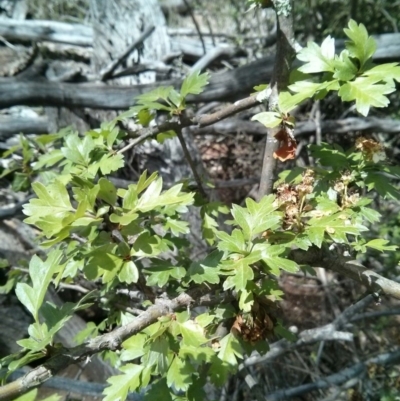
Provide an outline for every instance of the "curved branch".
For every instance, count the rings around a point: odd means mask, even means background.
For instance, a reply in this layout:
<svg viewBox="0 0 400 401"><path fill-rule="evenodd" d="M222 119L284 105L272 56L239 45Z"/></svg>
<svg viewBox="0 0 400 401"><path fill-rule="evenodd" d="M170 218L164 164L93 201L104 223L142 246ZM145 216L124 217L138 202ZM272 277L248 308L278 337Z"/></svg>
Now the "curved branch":
<svg viewBox="0 0 400 401"><path fill-rule="evenodd" d="M400 300L400 284L392 280L386 278L373 271L366 268L357 261L347 256L346 250L338 244L335 244L335 249L330 249L312 247L306 251L300 250L294 250L289 253L289 258L295 261L299 264L307 264L314 267L322 267L336 272L342 274L367 287L368 291L375 293L387 295Z"/></svg>
<svg viewBox="0 0 400 401"><path fill-rule="evenodd" d="M42 365L30 371L22 377L13 382L0 387L0 401L11 401L16 397L40 385L68 366L89 358L93 355L105 350L116 350L120 348L123 341L154 323L161 317L171 314L175 311L194 306L207 306L221 302L227 302L231 297L225 293L220 296L215 296L208 294L209 288L195 289L187 293L183 293L171 300L163 299L156 300L156 304L152 306L138 316L130 323L126 325L87 341L81 345L68 349L64 348L57 352L46 362Z"/></svg>

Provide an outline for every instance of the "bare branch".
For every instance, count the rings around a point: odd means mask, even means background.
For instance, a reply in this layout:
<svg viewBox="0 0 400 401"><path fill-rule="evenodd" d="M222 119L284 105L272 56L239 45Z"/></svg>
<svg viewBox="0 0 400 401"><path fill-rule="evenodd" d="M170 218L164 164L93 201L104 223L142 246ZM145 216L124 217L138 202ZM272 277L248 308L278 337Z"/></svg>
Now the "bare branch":
<svg viewBox="0 0 400 401"><path fill-rule="evenodd" d="M275 6L277 18L277 50L273 72L270 87L272 91L268 104L269 111L275 109L278 103L279 92L287 87L289 80L290 69L295 56L294 42L293 17L293 1L287 1L275 0L273 2ZM280 128L275 129L268 129L264 153L262 170L258 195L258 200L265 195L271 193L273 184L276 161L273 155L278 148L279 144L275 137L275 135Z"/></svg>
<svg viewBox="0 0 400 401"><path fill-rule="evenodd" d="M332 340L337 341L353 341L353 333L339 331L355 314L364 309L375 300L374 295L368 295L355 304L349 307L336 319L331 323L321 327L305 330L298 335L299 339L295 342L290 342L284 339L278 341L270 346L270 350L266 354L261 356L257 353L256 353L248 358L239 366L239 370L258 364L267 362L275 359L285 353L303 346L316 343L315 342Z"/></svg>
<svg viewBox="0 0 400 401"><path fill-rule="evenodd" d="M360 377L367 374L368 366L375 365L384 365L382 366L397 364L400 360L400 350L396 350L396 351L379 355L379 356L371 358L363 362L358 363L337 373L320 379L312 383L305 384L294 388L281 390L274 392L265 396L268 401L277 401L286 399L308 393L315 390L328 388L328 387L341 385L352 379Z"/></svg>
<svg viewBox="0 0 400 401"><path fill-rule="evenodd" d="M386 278L373 271L366 268L357 261L347 256L346 251L341 245L335 243L335 248L325 249L320 249L316 247L312 247L306 251L298 250L292 250L289 255L290 259L294 260L299 264L307 264L314 267L322 267L336 272L342 274L367 287L368 291L391 296L400 300L400 284L392 280Z"/></svg>

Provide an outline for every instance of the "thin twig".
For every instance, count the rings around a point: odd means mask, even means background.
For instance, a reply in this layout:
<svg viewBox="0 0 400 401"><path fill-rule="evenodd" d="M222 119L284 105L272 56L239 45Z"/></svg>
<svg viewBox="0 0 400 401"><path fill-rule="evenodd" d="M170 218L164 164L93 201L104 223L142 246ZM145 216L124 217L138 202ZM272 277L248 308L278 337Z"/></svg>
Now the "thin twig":
<svg viewBox="0 0 400 401"><path fill-rule="evenodd" d="M226 107L223 109L211 114L198 116L191 118L181 118L180 123L173 121L164 123L150 128L146 127L135 131L128 131L128 134L136 137L125 146L116 153L123 153L137 145L143 141L152 138L160 133L171 130L176 132L179 129L191 126L204 127L211 125L215 123L239 112L250 108L260 103L255 96L250 96Z"/></svg>
<svg viewBox="0 0 400 401"><path fill-rule="evenodd" d="M186 6L190 16L194 24L199 36L200 40L202 44L203 49L203 53L206 54L206 48L203 36L201 32L200 28L194 15L193 12L192 8L187 0L183 0Z"/></svg>
<svg viewBox="0 0 400 401"><path fill-rule="evenodd" d="M188 163L191 169L199 191L201 195L204 199L208 199L208 197L204 189L202 182L202 180L196 168L196 166L190 153L185 140L183 136L182 129L177 129L176 132L177 136L182 147L183 152Z"/></svg>
<svg viewBox="0 0 400 401"><path fill-rule="evenodd" d="M113 73L121 63L123 63L132 51L142 44L143 41L149 36L150 36L155 29L155 25L152 25L147 28L137 40L135 40L133 44L127 48L125 52L121 56L114 60L100 72L100 80L105 81L108 79L112 78Z"/></svg>

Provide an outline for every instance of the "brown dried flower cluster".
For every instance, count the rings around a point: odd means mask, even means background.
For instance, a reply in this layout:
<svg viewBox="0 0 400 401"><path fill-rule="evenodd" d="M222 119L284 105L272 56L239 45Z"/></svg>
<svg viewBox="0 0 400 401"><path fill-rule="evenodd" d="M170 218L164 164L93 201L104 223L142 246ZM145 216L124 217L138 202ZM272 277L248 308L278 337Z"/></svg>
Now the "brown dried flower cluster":
<svg viewBox="0 0 400 401"><path fill-rule="evenodd" d="M299 223L299 217L302 211L308 210L309 206L305 204L305 196L313 192L313 185L315 180L313 171L309 169L304 172L302 180L300 184L294 186L286 183L280 184L277 188L277 202L281 210L285 212L284 225L285 230L291 228Z"/></svg>
<svg viewBox="0 0 400 401"><path fill-rule="evenodd" d="M371 139L367 139L363 137L359 137L356 141L356 149L360 150L363 154L366 160L371 162L377 163L386 159L386 156L384 148L382 144Z"/></svg>
<svg viewBox="0 0 400 401"><path fill-rule="evenodd" d="M275 325L273 319L267 312L267 305L254 301L252 309L250 313L245 315L238 315L233 323L231 331L236 335L241 337L245 341L254 344L259 341L269 339L273 334L274 327Z"/></svg>
<svg viewBox="0 0 400 401"><path fill-rule="evenodd" d="M352 193L351 194L348 185L354 181L354 175L349 171L347 170L341 173L341 177L335 183L333 189L338 193L340 201L339 202L342 208L351 207L358 202L360 198L359 194L355 192Z"/></svg>

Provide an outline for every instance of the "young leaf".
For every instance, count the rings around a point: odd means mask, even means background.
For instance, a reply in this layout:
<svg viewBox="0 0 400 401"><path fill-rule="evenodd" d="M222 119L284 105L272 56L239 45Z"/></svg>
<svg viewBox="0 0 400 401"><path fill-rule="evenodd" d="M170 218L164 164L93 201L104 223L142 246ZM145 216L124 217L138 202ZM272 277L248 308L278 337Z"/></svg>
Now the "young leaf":
<svg viewBox="0 0 400 401"><path fill-rule="evenodd" d="M70 202L69 195L64 184L57 180L55 180L52 184L45 186L38 182L32 184L32 187L38 197L30 200L29 204L23 205L23 211L28 217L24 221L29 224L35 224L42 217L51 216L61 220L71 214L74 210Z"/></svg>
<svg viewBox="0 0 400 401"><path fill-rule="evenodd" d="M74 134L67 136L64 142L65 146L61 148L61 152L65 158L69 160L75 164L82 165L88 167L91 160L90 154L93 150L95 146L93 140L91 136L87 135L81 140L77 134Z"/></svg>
<svg viewBox="0 0 400 401"><path fill-rule="evenodd" d="M200 71L195 71L187 77L183 81L180 92L181 96L185 98L189 94L200 94L204 90L204 86L208 85L209 74L207 73L200 74Z"/></svg>
<svg viewBox="0 0 400 401"><path fill-rule="evenodd" d="M350 57L354 57L358 59L360 63L360 68L362 69L368 59L370 59L375 52L376 48L376 43L374 39L368 35L368 33L364 25L360 23L359 26L355 21L351 19L348 24L349 28L344 29L345 34L349 37L350 41L346 41L345 44L346 48L349 52Z"/></svg>
<svg viewBox="0 0 400 401"><path fill-rule="evenodd" d="M208 342L210 340L205 337L204 332L204 328L194 321L192 320L188 320L184 322L179 324L182 336L182 344L188 346L198 347Z"/></svg>
<svg viewBox="0 0 400 401"><path fill-rule="evenodd" d="M278 113L274 112L260 112L252 117L251 120L254 121L258 121L266 127L273 128L281 124L282 123L282 119L280 115Z"/></svg>
<svg viewBox="0 0 400 401"><path fill-rule="evenodd" d="M390 83L393 79L400 83L400 66L396 63L385 63L387 64L382 64L374 67L364 72L363 76L368 77L376 82L382 81Z"/></svg>
<svg viewBox="0 0 400 401"><path fill-rule="evenodd" d="M105 388L103 392L104 396L103 401L125 401L129 392L135 391L140 385L140 376L143 369L143 366L136 365L132 364L128 364L120 368L120 369L123 374L110 377L107 382L111 384L110 386Z"/></svg>
<svg viewBox="0 0 400 401"><path fill-rule="evenodd" d="M18 283L16 289L16 294L21 303L28 309L33 316L36 322L38 322L38 313L44 299L45 294L52 279L53 275L57 272L60 267L60 263L63 253L59 250L54 250L49 253L45 262L42 261L38 256L34 255L31 260L29 267L29 272L32 282L32 287L25 283Z"/></svg>
<svg viewBox="0 0 400 401"><path fill-rule="evenodd" d="M192 374L196 371L193 366L188 360L184 360L176 356L173 361L168 371L167 378L167 383L168 387L173 387L179 391L186 391L193 382Z"/></svg>
<svg viewBox="0 0 400 401"><path fill-rule="evenodd" d="M366 243L365 246L375 249L376 249L382 252L385 251L394 251L398 249L398 247L394 245L386 245L390 242L388 240L380 239L375 239Z"/></svg>
<svg viewBox="0 0 400 401"><path fill-rule="evenodd" d="M307 62L298 69L300 72L307 73L334 72L334 66L335 48L334 39L329 36L323 41L320 48L316 43L312 42L308 42L306 47L305 47L298 53L297 58L302 61Z"/></svg>
<svg viewBox="0 0 400 401"><path fill-rule="evenodd" d="M201 283L207 282L211 284L218 284L220 280L219 275L220 271L218 267L224 253L215 250L207 256L204 260L192 262L188 271L188 275L190 278L190 280L198 284L203 284Z"/></svg>
<svg viewBox="0 0 400 401"><path fill-rule="evenodd" d="M349 81L353 79L356 75L358 71L357 67L350 58L347 50L343 50L339 56L336 55L334 63L335 71L333 78L343 81Z"/></svg>
<svg viewBox="0 0 400 401"><path fill-rule="evenodd" d="M150 276L147 279L147 284L150 286L156 286L162 287L168 283L172 278L179 280L183 278L186 274L186 271L183 267L175 266L170 262L168 261L157 260L148 268L144 271Z"/></svg>
<svg viewBox="0 0 400 401"><path fill-rule="evenodd" d="M220 340L220 350L218 356L222 361L230 365L237 366L237 358L243 359L243 350L237 338L231 333L230 333Z"/></svg>
<svg viewBox="0 0 400 401"><path fill-rule="evenodd" d="M348 82L341 86L338 93L343 101L355 101L357 111L364 116L367 116L371 106L376 107L386 107L389 103L389 99L384 95L394 92L396 88L392 85L386 83L382 84L376 83L374 79L362 77L358 77L356 80Z"/></svg>
<svg viewBox="0 0 400 401"><path fill-rule="evenodd" d="M248 281L254 280L254 274L253 269L249 266L248 261L244 258L238 260L234 262L229 261L230 268L233 268L233 275L228 276L223 285L224 290L229 290L227 289L233 288L237 291L243 290L246 288Z"/></svg>

